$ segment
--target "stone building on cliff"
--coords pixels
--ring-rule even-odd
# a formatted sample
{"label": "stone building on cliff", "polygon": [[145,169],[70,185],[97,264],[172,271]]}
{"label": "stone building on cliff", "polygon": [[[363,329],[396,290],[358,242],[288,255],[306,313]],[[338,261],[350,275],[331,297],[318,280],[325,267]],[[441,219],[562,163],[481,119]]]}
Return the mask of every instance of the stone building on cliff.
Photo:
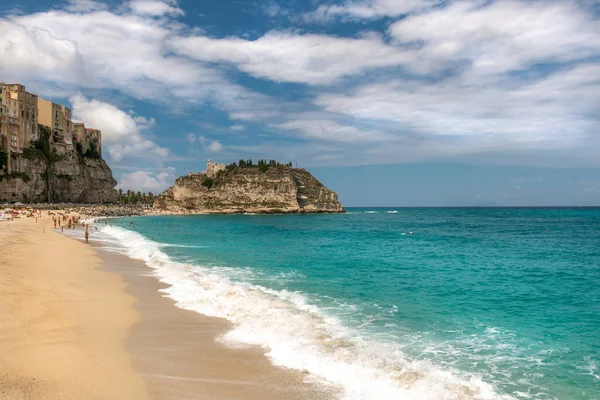
{"label": "stone building on cliff", "polygon": [[86,128],[83,123],[74,123],[74,130],[73,139],[77,152],[84,154],[93,154],[102,157],[102,134],[100,130],[92,128]]}
{"label": "stone building on cliff", "polygon": [[99,129],[88,128],[82,123],[74,123],[72,119],[72,111],[68,107],[40,98],[34,94],[27,92],[25,86],[18,84],[7,84],[0,81],[0,150],[10,154],[20,154],[34,142],[40,138],[40,129],[47,128],[51,135],[51,144],[59,155],[74,150],[83,155],[90,155],[101,157],[102,153],[102,133]]}
{"label": "stone building on cliff", "polygon": [[206,176],[211,178],[215,178],[217,175],[219,171],[224,170],[227,168],[226,164],[219,164],[215,162],[211,162],[209,159],[207,162],[206,172]]}
{"label": "stone building on cliff", "polygon": [[54,103],[44,99],[38,98],[38,124],[49,128],[52,135],[53,142],[59,154],[64,154],[64,152],[73,150],[73,138],[74,134],[72,118],[72,113],[70,109],[62,105]]}
{"label": "stone building on cliff", "polygon": [[4,122],[6,126],[10,122],[12,126],[7,126],[3,129],[7,132],[8,144],[4,149],[13,153],[22,153],[23,149],[29,147],[31,142],[39,138],[38,123],[38,99],[37,95],[27,92],[25,86],[18,84],[7,84],[0,81],[0,89],[1,93],[0,100],[6,115],[13,120]]}

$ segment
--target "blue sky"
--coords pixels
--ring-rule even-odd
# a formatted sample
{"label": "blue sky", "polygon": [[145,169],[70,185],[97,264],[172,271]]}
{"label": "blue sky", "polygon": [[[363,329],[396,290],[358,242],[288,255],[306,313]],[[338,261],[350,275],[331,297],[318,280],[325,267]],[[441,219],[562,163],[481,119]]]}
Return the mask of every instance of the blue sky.
{"label": "blue sky", "polygon": [[38,95],[72,107],[75,118],[104,131],[104,155],[123,188],[159,192],[169,186],[177,176],[204,169],[207,159],[228,163],[241,158],[269,158],[293,162],[312,171],[349,206],[538,205],[600,205],[600,4],[599,0],[529,1],[434,0],[244,1],[240,0],[10,1],[0,4],[0,80],[22,83]]}

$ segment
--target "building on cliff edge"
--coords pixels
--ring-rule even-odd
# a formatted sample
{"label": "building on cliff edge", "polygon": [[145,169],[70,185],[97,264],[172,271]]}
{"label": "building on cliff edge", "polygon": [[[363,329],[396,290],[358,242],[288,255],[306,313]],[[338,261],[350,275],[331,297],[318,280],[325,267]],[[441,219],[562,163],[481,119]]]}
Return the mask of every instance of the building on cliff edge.
{"label": "building on cliff edge", "polygon": [[0,81],[0,88],[2,92],[1,101],[7,116],[13,120],[5,122],[11,125],[4,128],[7,132],[10,146],[3,148],[7,151],[21,153],[23,149],[29,147],[31,142],[39,138],[38,125],[38,99],[37,95],[27,92],[22,84],[7,84]]}
{"label": "building on cliff edge", "polygon": [[74,130],[73,141],[78,152],[82,154],[94,155],[101,157],[102,155],[102,134],[100,130],[92,128],[86,128],[83,123],[74,123]]}
{"label": "building on cliff edge", "polygon": [[[74,150],[83,155],[102,157],[102,134],[100,130],[85,127],[84,123],[74,123],[72,119],[72,111],[68,107],[40,98],[36,95],[26,91],[24,86],[20,84],[7,84],[0,81],[0,149],[7,153],[22,153],[24,149],[30,147],[32,143],[40,138],[40,129],[45,126],[51,134],[51,144],[59,154]],[[7,160],[10,162],[10,155]]]}

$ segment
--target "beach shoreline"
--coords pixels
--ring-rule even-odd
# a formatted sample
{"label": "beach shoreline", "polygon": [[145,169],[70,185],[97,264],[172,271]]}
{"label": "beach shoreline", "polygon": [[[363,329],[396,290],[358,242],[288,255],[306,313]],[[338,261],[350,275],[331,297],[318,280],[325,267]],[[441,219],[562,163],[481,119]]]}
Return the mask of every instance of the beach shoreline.
{"label": "beach shoreline", "polygon": [[[159,282],[143,262],[104,250],[92,233],[89,244],[53,230],[53,217],[65,210],[54,210],[52,215],[45,211],[40,216],[24,217],[0,224],[0,241],[3,245],[2,260],[3,276],[0,280],[0,318],[2,322],[0,330],[0,399],[166,399],[279,399],[319,399],[334,398],[337,389],[314,382],[305,373],[273,366],[260,347],[229,348],[217,340],[230,328],[225,319],[208,317],[198,313],[177,308],[173,301],[159,293],[166,285]],[[74,360],[63,370],[64,359]],[[83,229],[77,226],[77,233],[82,235]]]}
{"label": "beach shoreline", "polygon": [[319,214],[342,214],[346,211],[338,212],[316,211],[292,211],[280,209],[262,208],[249,208],[245,209],[237,208],[214,210],[197,210],[181,208],[167,210],[153,207],[149,205],[135,204],[130,205],[114,204],[103,204],[99,205],[89,204],[5,204],[0,207],[13,210],[30,209],[42,210],[48,212],[74,214],[79,215],[87,219],[102,218],[130,217],[135,216],[173,216],[186,215],[190,216],[195,215],[283,215],[306,214],[310,215]]}
{"label": "beach shoreline", "polygon": [[149,398],[143,379],[134,370],[123,343],[137,316],[133,306],[135,298],[125,292],[125,284],[121,278],[98,270],[101,262],[93,250],[84,244],[66,238],[51,229],[52,219],[44,212],[42,217],[21,218],[0,223],[0,241],[2,248],[0,259],[0,400],[38,399],[49,400],[107,399],[140,400]]}
{"label": "beach shoreline", "polygon": [[152,399],[160,400],[209,398],[214,399],[329,399],[334,397],[336,391],[333,387],[306,380],[310,378],[302,372],[273,366],[260,347],[248,346],[232,348],[220,342],[219,338],[230,329],[230,323],[224,319],[206,316],[197,312],[178,308],[174,301],[159,291],[169,286],[158,281],[146,264],[120,254],[111,253],[98,248],[100,257],[103,261],[102,270],[121,275],[127,284],[127,292],[137,299],[135,306],[139,319],[131,328],[125,343],[136,370],[143,376]]}

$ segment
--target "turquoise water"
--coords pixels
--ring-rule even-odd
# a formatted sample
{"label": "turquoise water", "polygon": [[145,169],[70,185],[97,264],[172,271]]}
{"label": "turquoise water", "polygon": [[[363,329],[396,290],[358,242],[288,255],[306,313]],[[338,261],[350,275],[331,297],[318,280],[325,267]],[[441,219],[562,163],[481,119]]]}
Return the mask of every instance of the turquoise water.
{"label": "turquoise water", "polygon": [[[462,398],[600,399],[600,209],[386,209],[349,209],[346,215],[268,215],[149,217],[112,220],[113,227],[102,227],[103,234],[127,247],[130,255],[146,259],[173,288],[169,293],[182,307],[229,318],[237,328],[223,339],[263,345],[274,363],[307,370],[326,380],[347,387],[347,398]],[[144,237],[127,236],[132,230]]]}

